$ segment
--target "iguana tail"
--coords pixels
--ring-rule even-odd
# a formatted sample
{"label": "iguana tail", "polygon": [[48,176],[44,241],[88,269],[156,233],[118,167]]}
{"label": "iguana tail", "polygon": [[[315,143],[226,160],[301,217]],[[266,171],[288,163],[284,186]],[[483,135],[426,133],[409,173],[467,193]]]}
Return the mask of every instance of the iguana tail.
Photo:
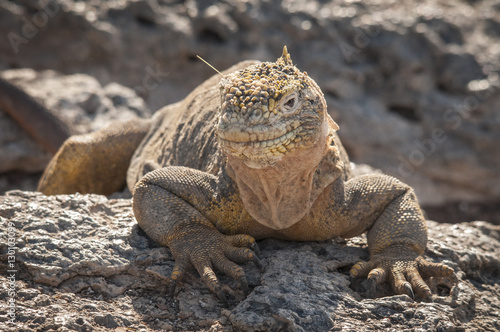
{"label": "iguana tail", "polygon": [[8,114],[34,139],[50,152],[55,154],[64,141],[76,132],[47,109],[36,101],[26,93],[11,83],[0,77],[0,107]]}

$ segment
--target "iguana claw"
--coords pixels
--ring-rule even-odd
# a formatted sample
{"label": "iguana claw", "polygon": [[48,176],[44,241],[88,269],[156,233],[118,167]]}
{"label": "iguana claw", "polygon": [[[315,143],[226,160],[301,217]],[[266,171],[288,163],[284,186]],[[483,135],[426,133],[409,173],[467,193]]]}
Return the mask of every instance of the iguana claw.
{"label": "iguana claw", "polygon": [[203,238],[196,237],[192,238],[188,233],[182,241],[174,241],[170,246],[176,262],[171,275],[171,279],[168,291],[170,296],[174,296],[176,287],[179,281],[183,279],[186,271],[190,265],[194,266],[204,282],[223,304],[227,308],[228,302],[220,283],[214,271],[214,268],[238,280],[242,290],[247,295],[249,290],[245,274],[242,268],[236,264],[248,261],[253,261],[258,268],[262,270],[262,265],[255,252],[248,248],[259,249],[253,238],[247,235],[224,235],[213,229],[209,230],[205,229]]}
{"label": "iguana claw", "polygon": [[408,282],[404,282],[401,287],[404,291],[411,299],[415,299],[414,293],[411,284]]}
{"label": "iguana claw", "polygon": [[250,249],[258,256],[260,256],[260,249],[257,243],[258,242],[254,242],[250,245]]}
{"label": "iguana claw", "polygon": [[387,256],[392,257],[396,255],[386,255],[375,256],[369,262],[359,262],[354,265],[350,272],[352,277],[362,277],[366,276],[369,281],[369,292],[374,293],[373,286],[389,280],[396,294],[405,294],[415,300],[415,293],[421,298],[425,299],[430,297],[432,293],[428,285],[424,282],[423,278],[436,277],[448,278],[456,283],[456,278],[453,269],[443,264],[429,262],[420,256],[413,258],[406,257],[404,258],[387,258]]}

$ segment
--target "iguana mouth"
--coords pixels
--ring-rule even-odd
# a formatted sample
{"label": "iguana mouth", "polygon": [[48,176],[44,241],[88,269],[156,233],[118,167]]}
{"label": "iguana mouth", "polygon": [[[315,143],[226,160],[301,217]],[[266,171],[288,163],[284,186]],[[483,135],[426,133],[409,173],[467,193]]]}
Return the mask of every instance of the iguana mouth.
{"label": "iguana mouth", "polygon": [[281,155],[295,148],[297,143],[298,143],[303,139],[298,135],[302,129],[300,125],[299,125],[290,131],[284,133],[280,135],[280,131],[265,135],[268,139],[260,140],[259,137],[264,135],[250,134],[246,132],[237,131],[227,132],[219,131],[219,140],[223,149],[232,155],[239,156],[243,155],[249,157],[256,154],[269,157]]}

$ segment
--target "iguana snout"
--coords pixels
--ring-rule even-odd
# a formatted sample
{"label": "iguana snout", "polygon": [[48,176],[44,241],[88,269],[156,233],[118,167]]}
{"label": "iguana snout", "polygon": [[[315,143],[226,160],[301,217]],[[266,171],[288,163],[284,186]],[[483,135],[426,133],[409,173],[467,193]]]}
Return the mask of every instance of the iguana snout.
{"label": "iguana snout", "polygon": [[264,62],[227,75],[221,81],[221,103],[217,131],[220,144],[225,153],[236,157],[257,168],[273,165],[284,156],[298,149],[307,149],[314,145],[321,136],[325,121],[327,121],[325,100],[321,91],[315,82],[304,72],[299,71],[293,64],[285,48],[282,56],[275,62]]}

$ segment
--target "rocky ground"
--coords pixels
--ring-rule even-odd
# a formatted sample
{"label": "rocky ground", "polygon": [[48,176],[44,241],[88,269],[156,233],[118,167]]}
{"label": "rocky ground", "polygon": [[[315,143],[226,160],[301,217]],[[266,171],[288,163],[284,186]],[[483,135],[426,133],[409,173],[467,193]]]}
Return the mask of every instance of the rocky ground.
{"label": "rocky ground", "polygon": [[295,63],[317,81],[325,93],[331,114],[340,125],[340,135],[353,161],[368,164],[400,178],[414,187],[423,205],[435,207],[457,207],[460,216],[478,208],[496,206],[500,203],[500,171],[500,151],[496,146],[500,138],[500,121],[497,110],[500,106],[500,6],[496,0],[460,1],[431,0],[414,2],[378,1],[311,1],[299,0],[273,1],[257,0],[212,2],[208,1],[142,0],[102,1],[51,0],[37,2],[0,0],[0,35],[8,37],[0,39],[0,69],[31,68],[38,70],[50,69],[66,74],[87,73],[104,87],[115,82],[133,89],[147,100],[151,110],[179,100],[215,72],[196,58],[197,53],[221,70],[242,60],[253,59],[273,61],[280,55],[283,45],[287,45]]}
{"label": "rocky ground", "polygon": [[[430,223],[430,239],[426,255],[432,261],[445,263],[454,268],[459,278],[458,284],[453,285],[443,280],[428,280],[435,294],[432,301],[412,300],[406,296],[391,296],[385,284],[374,299],[365,297],[364,283],[349,278],[348,271],[355,262],[368,259],[365,238],[356,238],[343,242],[300,243],[271,240],[260,241],[261,257],[266,267],[261,274],[253,264],[244,265],[251,291],[246,297],[235,281],[222,276],[230,306],[226,309],[204,286],[195,272],[190,274],[172,299],[166,294],[174,262],[169,250],[153,244],[137,226],[132,213],[129,199],[110,199],[96,195],[65,195],[48,197],[38,193],[13,191],[0,197],[0,222],[2,229],[8,230],[16,246],[12,267],[6,267],[9,243],[1,242],[2,269],[15,269],[16,323],[10,323],[7,308],[0,308],[0,331],[58,330],[63,331],[115,330],[119,331],[148,330],[254,331],[351,331],[374,330],[447,331],[495,331],[500,329],[500,228],[484,222],[465,223],[458,225]],[[8,303],[10,287],[6,275],[1,274],[0,301]]]}
{"label": "rocky ground", "polygon": [[50,156],[0,110],[0,223],[6,234],[0,244],[1,283],[0,304],[7,304],[12,295],[8,272],[9,250],[14,250],[16,323],[11,325],[6,307],[0,307],[0,330],[25,331],[157,330],[256,331],[398,330],[495,331],[500,329],[500,295],[499,291],[500,223],[500,116],[500,6],[496,0],[464,1],[427,0],[422,2],[368,1],[230,1],[123,0],[119,1],[88,0],[28,1],[0,0],[0,40],[0,73],[35,97],[79,132],[93,131],[123,118],[146,117],[159,107],[179,100],[214,72],[196,58],[197,53],[221,70],[243,59],[275,60],[286,43],[298,68],[305,70],[322,86],[331,114],[342,129],[339,133],[355,165],[363,173],[371,165],[414,186],[429,218],[457,225],[429,223],[428,259],[453,266],[460,280],[455,286],[441,280],[428,280],[437,295],[429,302],[391,295],[385,285],[374,300],[365,295],[364,283],[349,278],[348,270],[358,260],[368,258],[364,238],[355,238],[346,242],[296,243],[267,240],[259,242],[266,268],[262,274],[251,264],[244,266],[252,290],[246,297],[230,278],[223,278],[231,305],[224,309],[192,272],[173,299],[165,295],[173,262],[169,250],[155,245],[136,227],[127,197],[118,193],[113,199],[95,195],[47,196],[31,192]]}

